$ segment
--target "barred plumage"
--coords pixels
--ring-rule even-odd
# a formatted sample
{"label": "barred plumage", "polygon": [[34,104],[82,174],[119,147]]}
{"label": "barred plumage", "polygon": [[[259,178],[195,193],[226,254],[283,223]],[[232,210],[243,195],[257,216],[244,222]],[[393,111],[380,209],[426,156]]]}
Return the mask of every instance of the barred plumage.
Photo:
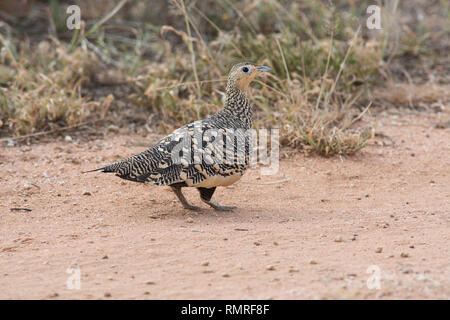
{"label": "barred plumage", "polygon": [[145,182],[161,186],[170,186],[186,209],[199,209],[188,203],[181,192],[181,187],[196,187],[200,192],[201,200],[217,210],[230,210],[234,208],[219,205],[211,198],[217,186],[227,186],[237,181],[244,173],[249,163],[250,140],[247,134],[252,127],[252,111],[247,95],[248,86],[255,76],[270,69],[251,63],[241,63],[234,66],[231,70],[228,78],[226,90],[226,104],[222,110],[206,119],[193,122],[176,130],[146,151],[110,165],[91,171],[113,172],[121,178],[138,182]]}

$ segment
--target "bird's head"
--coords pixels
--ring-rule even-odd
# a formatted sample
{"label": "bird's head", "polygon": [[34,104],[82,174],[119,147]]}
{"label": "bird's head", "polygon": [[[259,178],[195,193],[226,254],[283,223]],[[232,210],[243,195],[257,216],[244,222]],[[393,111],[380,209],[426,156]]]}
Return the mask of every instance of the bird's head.
{"label": "bird's head", "polygon": [[272,70],[266,66],[260,66],[256,64],[248,62],[243,62],[245,63],[240,63],[233,66],[229,74],[228,79],[228,86],[232,86],[238,89],[245,94],[250,83],[254,78],[262,73]]}

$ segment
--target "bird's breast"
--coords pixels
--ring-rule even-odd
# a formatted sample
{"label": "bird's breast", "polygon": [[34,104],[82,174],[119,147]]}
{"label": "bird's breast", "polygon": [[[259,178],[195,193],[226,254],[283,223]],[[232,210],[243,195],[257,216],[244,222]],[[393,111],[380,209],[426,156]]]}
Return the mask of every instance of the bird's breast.
{"label": "bird's breast", "polygon": [[235,173],[227,176],[219,175],[217,175],[208,177],[199,183],[194,185],[193,186],[193,187],[197,187],[210,188],[220,186],[228,186],[234,183],[240,179],[242,177],[243,173]]}

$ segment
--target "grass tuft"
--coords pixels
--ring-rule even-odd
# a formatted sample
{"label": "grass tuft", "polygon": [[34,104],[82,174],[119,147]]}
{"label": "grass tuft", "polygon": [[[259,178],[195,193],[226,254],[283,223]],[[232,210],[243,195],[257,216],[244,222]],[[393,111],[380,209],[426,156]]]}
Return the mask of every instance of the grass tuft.
{"label": "grass tuft", "polygon": [[[167,133],[179,126],[218,111],[223,106],[226,75],[234,63],[248,61],[270,66],[273,72],[262,81],[256,81],[251,90],[255,113],[255,128],[281,128],[281,145],[312,150],[322,155],[352,154],[364,148],[373,134],[372,126],[360,127],[359,121],[369,109],[373,97],[377,103],[414,104],[409,88],[414,88],[410,74],[401,66],[427,57],[440,67],[445,68],[440,52],[446,52],[439,41],[448,34],[448,28],[432,29],[422,20],[402,25],[399,15],[405,4],[395,1],[383,8],[383,30],[370,32],[365,27],[366,1],[299,1],[251,0],[204,2],[186,0],[152,1],[151,10],[143,0],[100,0],[95,2],[79,0],[84,21],[79,31],[69,31],[64,28],[66,1],[52,0],[49,5],[43,5],[45,14],[38,10],[26,10],[27,19],[18,20],[9,9],[7,22],[0,23],[0,130],[17,136],[54,128],[79,124],[89,117],[103,117],[110,108],[120,117],[125,111],[116,106],[122,105],[151,113],[146,125],[161,133]],[[421,88],[434,88],[418,100],[431,103],[443,97],[446,86],[445,76],[439,85],[420,84]],[[32,40],[24,40],[35,27],[43,24],[50,26]],[[439,24],[448,18],[448,6],[433,16]],[[405,74],[409,84],[392,85]],[[398,94],[385,89],[386,84],[398,89]]]}

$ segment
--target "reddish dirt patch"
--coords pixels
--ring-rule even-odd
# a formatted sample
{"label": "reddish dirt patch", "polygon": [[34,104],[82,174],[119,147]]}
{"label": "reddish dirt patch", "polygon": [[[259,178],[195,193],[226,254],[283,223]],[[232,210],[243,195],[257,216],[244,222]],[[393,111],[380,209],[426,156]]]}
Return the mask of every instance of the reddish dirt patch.
{"label": "reddish dirt patch", "polygon": [[[435,128],[433,124],[443,121],[437,117],[420,114],[398,117],[390,115],[379,116],[377,130],[393,139],[378,138],[359,154],[349,157],[324,158],[298,155],[282,160],[279,175],[260,178],[258,169],[250,170],[240,182],[231,187],[218,189],[214,197],[222,204],[239,206],[234,212],[217,213],[206,207],[197,214],[184,210],[168,188],[149,186],[123,181],[114,176],[97,173],[85,174],[80,172],[144,150],[143,146],[130,146],[130,142],[155,141],[154,137],[116,136],[106,140],[61,142],[0,149],[0,298],[96,299],[101,298],[185,298],[189,299],[222,298],[276,299],[321,298],[450,298],[450,130]],[[81,290],[69,290],[66,286],[68,268],[76,264],[81,270]],[[381,289],[369,289],[366,284],[369,265],[380,268]],[[185,190],[192,203],[201,205],[196,190]],[[32,212],[10,211],[12,207],[32,208]],[[266,184],[287,178],[287,182]]]}

